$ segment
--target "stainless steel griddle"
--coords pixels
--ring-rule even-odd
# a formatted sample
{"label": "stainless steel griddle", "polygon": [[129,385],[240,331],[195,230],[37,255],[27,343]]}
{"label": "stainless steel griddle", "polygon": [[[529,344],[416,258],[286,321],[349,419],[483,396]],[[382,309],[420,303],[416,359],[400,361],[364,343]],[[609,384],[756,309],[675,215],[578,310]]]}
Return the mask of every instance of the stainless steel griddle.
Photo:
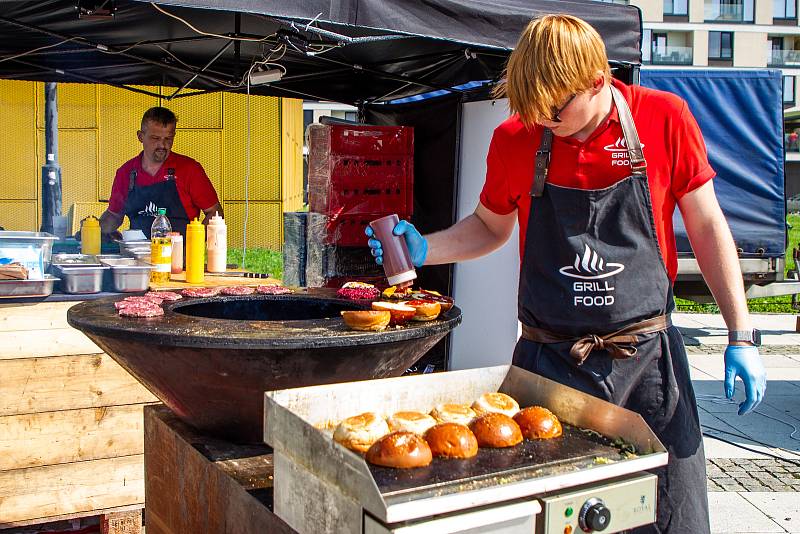
{"label": "stainless steel griddle", "polygon": [[[275,511],[299,532],[407,532],[428,531],[449,532],[472,532],[453,525],[479,525],[481,531],[516,532],[558,532],[580,532],[581,521],[598,510],[597,501],[610,513],[605,532],[615,532],[655,520],[655,476],[642,473],[667,463],[665,449],[639,415],[510,365],[480,369],[267,392],[265,402],[265,441],[275,448]],[[404,470],[369,466],[362,457],[333,442],[327,429],[343,418],[367,411],[389,414],[402,410],[427,411],[442,402],[470,403],[484,392],[501,391],[517,399],[521,406],[541,405],[551,409],[566,426],[563,436],[554,440],[530,441],[509,449],[481,449],[477,457],[466,460],[435,459],[428,467]],[[624,455],[619,443],[636,448],[636,455]]]}

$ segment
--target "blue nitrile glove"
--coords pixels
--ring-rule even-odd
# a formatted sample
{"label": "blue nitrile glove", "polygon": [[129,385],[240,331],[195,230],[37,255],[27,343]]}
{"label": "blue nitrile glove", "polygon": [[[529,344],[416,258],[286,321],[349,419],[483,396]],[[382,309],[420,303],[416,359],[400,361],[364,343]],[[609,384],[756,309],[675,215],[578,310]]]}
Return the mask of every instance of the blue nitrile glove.
{"label": "blue nitrile glove", "polygon": [[[428,249],[427,240],[417,231],[414,225],[402,219],[393,229],[393,234],[398,236],[405,235],[406,242],[411,258],[412,264],[416,267],[423,267],[426,258]],[[365,230],[365,234],[369,237],[368,244],[374,257],[378,265],[382,265],[383,261],[382,255],[383,255],[381,242],[374,238],[374,230],[368,225]]]}
{"label": "blue nitrile glove", "polygon": [[725,373],[724,389],[726,397],[732,400],[734,393],[736,376],[740,378],[744,384],[746,396],[746,400],[739,404],[738,415],[745,415],[754,409],[763,399],[766,388],[766,373],[756,346],[748,345],[729,345],[724,353]]}

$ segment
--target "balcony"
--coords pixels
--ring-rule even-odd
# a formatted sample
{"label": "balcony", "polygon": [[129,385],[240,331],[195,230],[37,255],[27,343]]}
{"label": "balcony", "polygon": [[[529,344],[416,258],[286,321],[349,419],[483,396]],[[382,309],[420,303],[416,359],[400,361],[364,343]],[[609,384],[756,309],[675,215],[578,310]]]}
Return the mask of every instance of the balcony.
{"label": "balcony", "polygon": [[773,49],[768,52],[767,64],[771,67],[796,67],[800,66],[800,50],[781,50]]}
{"label": "balcony", "polygon": [[751,1],[739,4],[729,3],[724,3],[717,1],[705,2],[704,7],[704,21],[709,22],[734,23],[753,23],[753,2]]}
{"label": "balcony", "polygon": [[653,46],[650,60],[650,64],[655,65],[692,65],[693,59],[692,47],[682,46]]}

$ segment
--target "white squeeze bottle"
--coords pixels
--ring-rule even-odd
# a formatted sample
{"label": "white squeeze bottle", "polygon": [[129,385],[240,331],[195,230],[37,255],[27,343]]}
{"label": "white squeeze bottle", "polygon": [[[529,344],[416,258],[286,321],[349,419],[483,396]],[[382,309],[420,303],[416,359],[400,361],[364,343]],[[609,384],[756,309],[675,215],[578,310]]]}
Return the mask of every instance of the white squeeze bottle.
{"label": "white squeeze bottle", "polygon": [[208,272],[225,272],[227,263],[227,228],[224,220],[218,213],[211,217],[207,226],[207,268]]}

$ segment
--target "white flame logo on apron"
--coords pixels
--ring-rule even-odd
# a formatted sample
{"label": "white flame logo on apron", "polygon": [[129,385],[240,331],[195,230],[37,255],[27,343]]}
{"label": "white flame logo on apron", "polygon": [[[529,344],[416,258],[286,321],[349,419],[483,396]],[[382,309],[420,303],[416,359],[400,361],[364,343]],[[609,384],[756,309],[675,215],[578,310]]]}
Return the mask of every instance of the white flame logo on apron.
{"label": "white flame logo on apron", "polygon": [[596,280],[606,278],[615,275],[625,269],[624,265],[619,263],[607,262],[586,244],[583,255],[576,254],[574,264],[563,267],[559,269],[560,273],[568,277],[586,280]]}

